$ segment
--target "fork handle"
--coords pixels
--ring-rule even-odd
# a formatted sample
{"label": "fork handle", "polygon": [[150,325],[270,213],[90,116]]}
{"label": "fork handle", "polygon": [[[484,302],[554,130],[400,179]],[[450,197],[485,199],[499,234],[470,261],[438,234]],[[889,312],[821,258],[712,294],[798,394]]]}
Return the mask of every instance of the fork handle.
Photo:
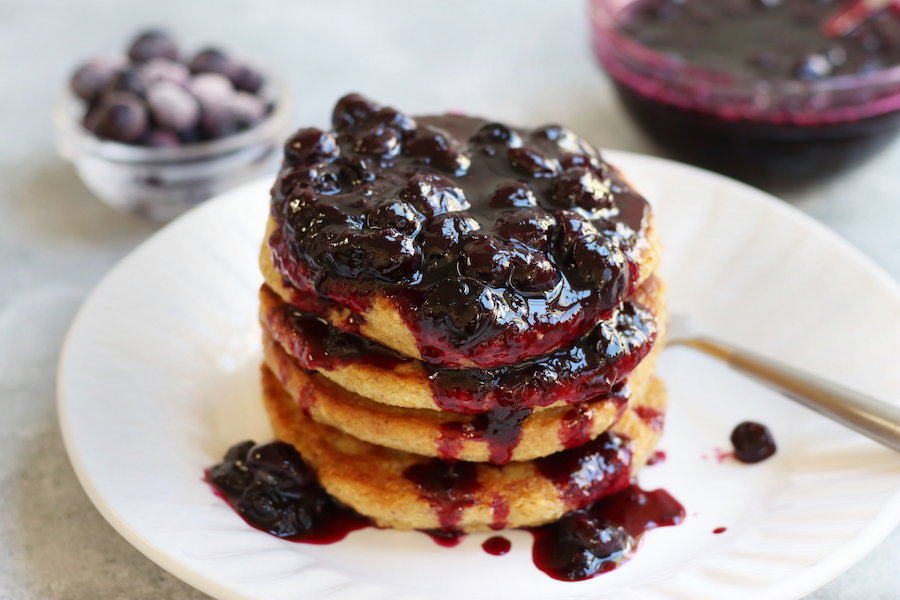
{"label": "fork handle", "polygon": [[724,361],[731,367],[755,378],[802,404],[896,451],[900,451],[900,408],[801,370],[717,340],[700,337],[683,342],[687,345]]}

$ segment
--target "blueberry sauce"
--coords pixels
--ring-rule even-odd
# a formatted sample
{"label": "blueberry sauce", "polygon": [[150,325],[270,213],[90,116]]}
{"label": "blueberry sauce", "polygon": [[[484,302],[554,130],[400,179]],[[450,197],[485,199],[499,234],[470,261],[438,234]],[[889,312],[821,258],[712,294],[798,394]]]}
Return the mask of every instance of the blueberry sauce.
{"label": "blueberry sauce", "polygon": [[573,508],[581,508],[604,496],[616,493],[629,486],[632,455],[631,442],[628,438],[608,430],[597,437],[581,446],[556,453],[546,457],[535,459],[534,463],[538,471],[556,486],[564,503]]}
{"label": "blueberry sauce", "polygon": [[651,429],[655,431],[661,431],[664,424],[664,418],[665,416],[663,412],[653,408],[644,406],[636,406],[634,410],[645,424]]}
{"label": "blueberry sauce", "polygon": [[465,538],[466,534],[459,531],[452,530],[432,529],[427,530],[419,530],[420,532],[425,534],[431,538],[436,544],[442,547],[451,548],[458,546]]}
{"label": "blueberry sauce", "polygon": [[498,556],[507,554],[511,548],[511,542],[503,536],[492,536],[481,545],[485,552],[491,555]]}
{"label": "blueberry sauce", "polygon": [[315,544],[329,544],[339,541],[351,532],[371,525],[370,521],[337,501],[322,488],[315,474],[306,464],[293,446],[282,442],[263,444],[246,441],[232,446],[221,463],[206,470],[206,480],[223,499],[251,526],[281,538],[293,541]]}
{"label": "blueberry sauce", "polygon": [[[554,483],[575,509],[556,522],[528,529],[534,536],[533,558],[536,566],[555,579],[571,581],[586,579],[613,569],[631,556],[642,533],[655,527],[679,524],[684,518],[684,508],[663,490],[648,492],[628,482],[625,468],[625,486],[619,483],[621,473],[615,466],[631,460],[623,454],[624,438],[608,437],[603,443],[592,442],[591,448],[574,453],[570,450],[559,453],[576,457],[571,460],[545,460],[544,467],[557,466]],[[218,496],[222,498],[253,527],[290,541],[317,544],[335,543],[351,532],[372,525],[369,520],[340,503],[324,491],[316,476],[293,446],[282,442],[263,444],[245,441],[230,448],[222,462],[208,469],[205,478]],[[453,464],[435,459],[409,467],[403,475],[418,486],[422,496],[438,511],[441,529],[423,531],[439,545],[447,548],[457,546],[466,535],[457,529],[463,508],[476,504],[476,493],[481,490],[474,464],[461,462]],[[510,507],[500,495],[494,494],[491,501],[495,530],[504,528]],[[512,548],[508,539],[495,535],[483,544],[484,551],[495,556],[505,554]],[[602,488],[588,481],[590,477],[614,480],[613,484]]]}
{"label": "blueberry sauce", "polygon": [[614,23],[600,25],[614,3],[607,0],[595,0],[595,49],[631,115],[657,143],[676,157],[772,189],[791,187],[817,180],[859,163],[886,145],[900,128],[900,79],[886,71],[900,64],[900,12],[893,8],[882,10],[841,39],[828,39],[819,26],[839,6],[838,2],[809,0],[637,0],[613,17]]}
{"label": "blueberry sauce", "polygon": [[585,580],[613,569],[629,559],[637,548],[639,537],[646,531],[657,527],[677,525],[684,520],[685,509],[664,490],[645,491],[633,484],[616,494],[603,498],[584,509],[571,512],[558,521],[531,529],[534,536],[533,557],[536,566],[554,579],[569,581]]}
{"label": "blueberry sauce", "polygon": [[[616,387],[649,352],[656,338],[657,328],[652,313],[630,301],[625,301],[608,319],[601,321],[582,338],[569,347],[513,365],[488,369],[449,369],[423,363],[436,403],[442,410],[466,414],[490,413],[499,414],[509,410],[545,406],[558,401],[577,403],[596,396],[616,393]],[[410,361],[392,350],[358,335],[339,330],[313,314],[281,301],[268,287],[263,287],[264,305],[269,306],[265,316],[268,331],[296,358],[302,368],[331,370],[356,362],[362,362],[390,370]]]}
{"label": "blueberry sauce", "polygon": [[405,469],[403,476],[418,487],[421,498],[425,499],[436,511],[440,525],[440,529],[446,532],[453,532],[461,519],[463,510],[478,503],[475,495],[482,487],[478,480],[475,463],[463,462],[449,463],[436,458],[423,463],[417,463]]}
{"label": "blueberry sauce", "polygon": [[488,413],[476,414],[471,422],[454,421],[442,424],[438,450],[441,457],[446,460],[458,460],[463,440],[484,441],[489,449],[489,462],[500,465],[505,464],[511,460],[512,455],[520,440],[522,431],[522,423],[532,413],[532,409],[500,406],[496,406]]}
{"label": "blueberry sauce", "polygon": [[734,447],[734,456],[743,463],[755,463],[760,462],[774,455],[776,451],[776,446],[770,431],[763,425],[752,422],[743,422],[733,429],[731,436],[731,441]]}
{"label": "blueberry sauce", "polygon": [[501,495],[493,492],[491,500],[492,520],[490,527],[494,530],[501,530],[506,528],[510,508],[506,499]]}
{"label": "blueberry sauce", "polygon": [[310,128],[298,131],[286,144],[284,166],[272,192],[272,214],[279,226],[269,239],[276,268],[299,292],[328,300],[357,313],[365,312],[377,291],[394,304],[414,336],[423,360],[444,367],[493,367],[515,364],[571,344],[586,334],[600,319],[607,319],[636,284],[638,256],[649,213],[646,201],[624,182],[618,172],[600,159],[597,150],[567,129],[553,125],[527,131],[460,115],[412,118],[353,94],[342,98],[334,109],[332,133]]}
{"label": "blueberry sauce", "polygon": [[647,462],[647,465],[650,466],[658,464],[665,462],[667,457],[665,452],[661,450],[656,450],[650,457]]}
{"label": "blueberry sauce", "polygon": [[713,530],[714,535],[715,534],[720,534],[725,532],[726,530],[727,532],[727,528],[723,527],[719,527]]}

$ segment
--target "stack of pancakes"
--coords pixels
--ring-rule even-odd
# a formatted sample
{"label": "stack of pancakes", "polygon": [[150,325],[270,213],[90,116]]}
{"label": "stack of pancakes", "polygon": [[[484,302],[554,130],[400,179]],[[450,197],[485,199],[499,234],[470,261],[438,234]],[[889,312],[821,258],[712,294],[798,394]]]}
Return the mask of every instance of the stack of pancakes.
{"label": "stack of pancakes", "polygon": [[277,437],[296,446],[331,495],[385,527],[466,532],[543,524],[624,488],[651,456],[661,432],[667,395],[654,372],[666,320],[664,286],[657,274],[659,251],[649,206],[591,146],[564,128],[552,126],[526,131],[463,116],[411,118],[351,94],[335,107],[334,133],[304,128],[287,142],[284,167],[272,191],[272,214],[260,258],[265,281],[260,293],[264,348],[263,385],[265,402]]}

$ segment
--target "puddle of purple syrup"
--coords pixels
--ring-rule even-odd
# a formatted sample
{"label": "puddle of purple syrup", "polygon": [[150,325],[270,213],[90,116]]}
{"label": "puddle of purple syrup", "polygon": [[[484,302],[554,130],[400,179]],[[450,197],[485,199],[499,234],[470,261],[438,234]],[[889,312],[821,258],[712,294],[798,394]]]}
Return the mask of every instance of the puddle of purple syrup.
{"label": "puddle of purple syrup", "polygon": [[503,555],[509,552],[511,548],[511,543],[507,538],[500,536],[492,536],[481,545],[485,552],[491,555],[498,556]]}
{"label": "puddle of purple syrup", "polygon": [[[330,505],[322,513],[317,520],[315,527],[311,530],[295,536],[281,538],[292,542],[319,545],[333,544],[342,540],[351,532],[374,526],[370,520],[349,508],[338,505],[332,500]],[[271,531],[253,521],[237,510],[233,500],[213,484],[210,480],[207,469],[207,473],[203,480],[209,485],[215,495],[223,500],[250,526],[261,531],[274,535]]]}

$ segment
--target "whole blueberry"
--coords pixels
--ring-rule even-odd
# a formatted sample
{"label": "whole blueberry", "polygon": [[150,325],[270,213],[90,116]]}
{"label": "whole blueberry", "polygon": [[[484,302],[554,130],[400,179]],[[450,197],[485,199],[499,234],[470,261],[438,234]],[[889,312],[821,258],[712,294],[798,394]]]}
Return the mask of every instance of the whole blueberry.
{"label": "whole blueberry", "polygon": [[181,63],[161,58],[156,58],[148,61],[139,67],[139,73],[145,84],[149,86],[159,82],[164,81],[178,84],[183,86],[187,85],[190,78],[190,73],[186,66]]}
{"label": "whole blueberry", "polygon": [[115,92],[127,92],[141,98],[145,97],[147,88],[146,83],[137,68],[133,67],[118,72],[111,78],[102,92],[103,96]]}
{"label": "whole blueberry", "polygon": [[226,103],[234,93],[234,89],[229,79],[221,74],[211,73],[204,73],[191,78],[188,84],[188,88],[200,102],[202,106],[210,104]]}
{"label": "whole blueberry", "polygon": [[245,64],[238,64],[233,65],[229,76],[235,89],[252,94],[257,94],[263,86],[264,79],[261,73],[255,69]]}
{"label": "whole blueberry", "polygon": [[166,81],[161,81],[150,86],[147,92],[147,104],[158,126],[175,132],[188,130],[196,126],[200,119],[200,106],[196,98],[178,84]]}
{"label": "whole blueberry", "polygon": [[339,131],[347,128],[364,126],[369,118],[382,108],[381,106],[369,100],[358,94],[353,93],[345,96],[340,99],[335,106],[332,117],[332,123],[335,130]]}
{"label": "whole blueberry", "polygon": [[70,81],[70,87],[74,93],[89,103],[95,102],[114,77],[119,74],[124,65],[124,61],[113,59],[95,59],[77,68]]}
{"label": "whole blueberry", "polygon": [[126,92],[113,92],[105,96],[98,107],[89,112],[85,119],[85,127],[94,133],[99,137],[125,143],[136,143],[146,134],[148,119],[147,110],[141,99],[134,95]]}
{"label": "whole blueberry", "polygon": [[291,166],[308,165],[335,158],[341,153],[333,134],[316,128],[306,128],[298,131],[286,142],[284,150],[285,162]]}
{"label": "whole blueberry", "polygon": [[140,63],[148,61],[155,58],[162,58],[170,60],[177,60],[178,56],[178,49],[176,44],[172,38],[166,33],[160,30],[149,30],[142,33],[133,41],[128,50],[128,56],[133,62]]}
{"label": "whole blueberry", "polygon": [[217,73],[230,78],[234,66],[226,53],[219,49],[215,48],[207,48],[197,53],[191,60],[189,64],[190,71],[194,74],[209,73]]}
{"label": "whole blueberry", "polygon": [[764,425],[753,422],[741,422],[733,431],[731,435],[731,441],[735,449],[735,455],[741,462],[750,463],[760,462],[774,455],[776,451],[776,446],[772,435]]}
{"label": "whole blueberry", "polygon": [[242,128],[252,126],[261,121],[265,114],[266,108],[264,103],[256,96],[247,92],[239,91],[232,96],[230,104],[232,110],[239,122]]}

